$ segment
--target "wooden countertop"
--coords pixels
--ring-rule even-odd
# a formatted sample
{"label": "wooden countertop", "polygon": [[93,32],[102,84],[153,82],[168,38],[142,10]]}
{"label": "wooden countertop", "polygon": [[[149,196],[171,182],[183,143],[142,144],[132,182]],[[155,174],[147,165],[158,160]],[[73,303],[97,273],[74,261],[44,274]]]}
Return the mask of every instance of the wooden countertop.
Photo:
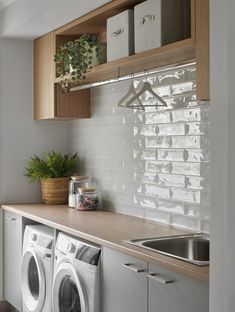
{"label": "wooden countertop", "polygon": [[154,264],[173,271],[185,274],[205,282],[209,282],[209,266],[200,267],[186,262],[138,247],[127,244],[123,240],[141,238],[157,237],[182,234],[190,233],[191,232],[176,229],[171,226],[164,225],[154,222],[135,217],[120,214],[106,211],[80,212],[63,205],[26,204],[8,204],[2,205],[2,209],[12,212],[27,218],[79,237],[104,246],[109,247]]}

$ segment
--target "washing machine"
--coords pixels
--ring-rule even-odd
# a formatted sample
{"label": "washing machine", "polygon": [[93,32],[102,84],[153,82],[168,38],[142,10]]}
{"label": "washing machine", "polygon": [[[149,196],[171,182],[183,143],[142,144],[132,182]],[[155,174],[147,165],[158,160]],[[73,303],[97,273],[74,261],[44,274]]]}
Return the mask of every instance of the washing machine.
{"label": "washing machine", "polygon": [[53,277],[54,251],[54,230],[44,225],[29,225],[25,228],[23,244],[23,251],[21,267],[21,284],[22,296],[23,312],[48,312],[52,311],[52,302],[51,297]]}
{"label": "washing machine", "polygon": [[53,307],[53,312],[100,312],[100,260],[101,248],[93,244],[71,237],[68,235],[63,233],[59,233],[56,243],[55,252],[55,258],[54,275],[52,295]]}

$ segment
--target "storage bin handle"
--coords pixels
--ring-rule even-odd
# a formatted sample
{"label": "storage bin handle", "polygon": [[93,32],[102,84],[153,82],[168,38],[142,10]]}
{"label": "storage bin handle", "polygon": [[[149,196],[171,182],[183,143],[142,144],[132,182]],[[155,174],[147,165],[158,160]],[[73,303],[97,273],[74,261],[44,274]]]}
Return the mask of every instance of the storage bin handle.
{"label": "storage bin handle", "polygon": [[152,15],[148,14],[150,15],[146,15],[141,18],[140,23],[142,25],[148,22],[154,21],[155,19],[155,15],[154,14]]}
{"label": "storage bin handle", "polygon": [[117,37],[118,36],[122,34],[120,33],[124,33],[124,28],[122,28],[118,30],[113,32],[112,35],[113,37]]}

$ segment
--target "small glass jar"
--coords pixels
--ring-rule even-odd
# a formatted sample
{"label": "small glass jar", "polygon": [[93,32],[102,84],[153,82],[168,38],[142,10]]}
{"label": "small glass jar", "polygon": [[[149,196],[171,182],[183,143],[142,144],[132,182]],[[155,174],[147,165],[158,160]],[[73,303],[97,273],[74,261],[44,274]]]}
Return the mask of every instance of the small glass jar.
{"label": "small glass jar", "polygon": [[68,203],[69,207],[74,208],[76,207],[76,197],[77,189],[80,188],[88,187],[90,183],[90,178],[87,176],[74,176],[76,175],[72,176],[70,181],[69,182],[69,196]]}
{"label": "small glass jar", "polygon": [[78,188],[76,198],[76,208],[77,210],[88,211],[95,210],[98,208],[99,202],[99,198],[97,192],[95,188]]}

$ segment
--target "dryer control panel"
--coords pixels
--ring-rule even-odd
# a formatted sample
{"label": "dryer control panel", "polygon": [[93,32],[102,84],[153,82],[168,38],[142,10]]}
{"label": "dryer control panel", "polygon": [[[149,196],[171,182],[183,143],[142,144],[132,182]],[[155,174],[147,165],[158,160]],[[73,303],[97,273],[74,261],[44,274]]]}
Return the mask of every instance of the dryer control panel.
{"label": "dryer control panel", "polygon": [[69,257],[74,259],[80,261],[93,265],[97,266],[99,262],[101,252],[101,248],[97,246],[95,246],[91,244],[71,237],[63,233],[59,233],[56,244],[56,249],[63,253],[65,255],[69,255]]}

